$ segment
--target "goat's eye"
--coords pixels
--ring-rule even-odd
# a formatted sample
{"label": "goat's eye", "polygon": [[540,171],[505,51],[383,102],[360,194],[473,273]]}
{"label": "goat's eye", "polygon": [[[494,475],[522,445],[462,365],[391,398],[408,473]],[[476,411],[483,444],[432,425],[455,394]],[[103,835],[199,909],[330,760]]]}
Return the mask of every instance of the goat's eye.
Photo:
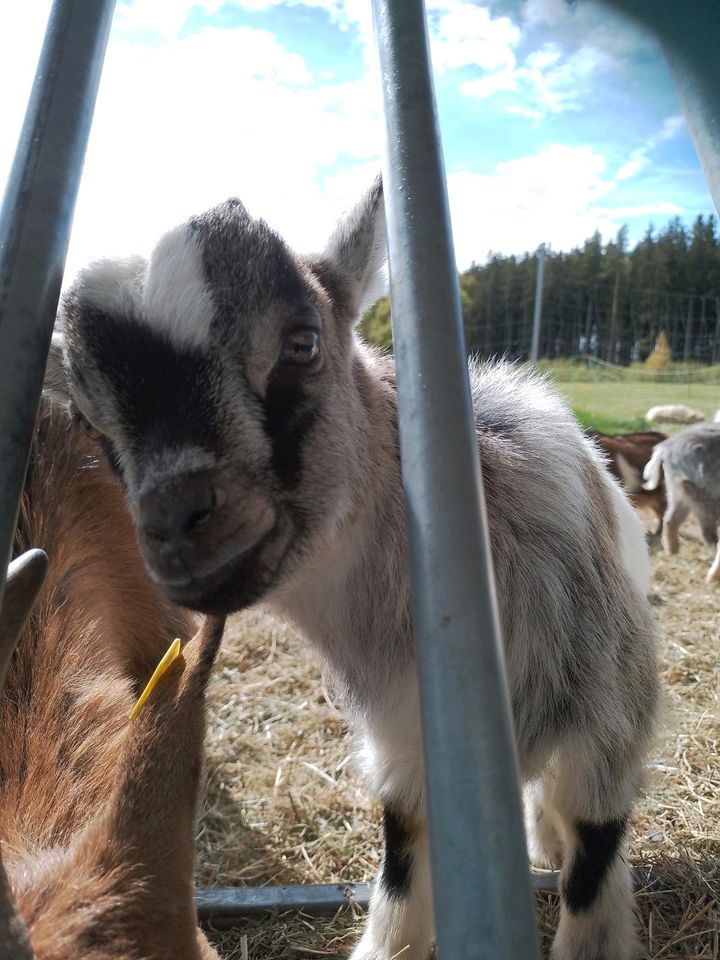
{"label": "goat's eye", "polygon": [[318,360],[320,353],[320,335],[317,329],[310,327],[298,327],[290,332],[283,343],[280,355],[280,361],[284,364],[309,367]]}

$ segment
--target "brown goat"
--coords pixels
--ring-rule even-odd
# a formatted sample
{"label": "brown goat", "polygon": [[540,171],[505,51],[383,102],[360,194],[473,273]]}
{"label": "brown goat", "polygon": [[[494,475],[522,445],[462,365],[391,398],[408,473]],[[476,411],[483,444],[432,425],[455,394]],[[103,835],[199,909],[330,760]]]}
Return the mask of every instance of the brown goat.
{"label": "brown goat", "polygon": [[10,583],[0,619],[0,685],[5,661],[10,660],[0,695],[0,958],[111,960],[206,960],[218,956],[197,927],[193,896],[194,832],[202,766],[205,685],[222,636],[223,620],[208,618],[159,683],[149,701],[132,722],[127,718],[140,690],[175,635],[188,637],[193,621],[164,601],[145,573],[121,491],[89,439],[76,427],[69,428],[66,412],[43,403],[38,420],[14,552],[40,543],[50,556],[47,580],[11,659],[17,585]]}
{"label": "brown goat", "polygon": [[648,509],[654,512],[659,522],[654,535],[661,535],[663,526],[663,519],[667,506],[665,487],[662,481],[656,489],[652,490],[643,489],[643,469],[648,462],[656,445],[667,438],[666,434],[655,431],[636,432],[616,435],[608,435],[592,430],[586,430],[586,435],[592,438],[607,456],[607,468],[621,483],[628,497],[636,509]]}

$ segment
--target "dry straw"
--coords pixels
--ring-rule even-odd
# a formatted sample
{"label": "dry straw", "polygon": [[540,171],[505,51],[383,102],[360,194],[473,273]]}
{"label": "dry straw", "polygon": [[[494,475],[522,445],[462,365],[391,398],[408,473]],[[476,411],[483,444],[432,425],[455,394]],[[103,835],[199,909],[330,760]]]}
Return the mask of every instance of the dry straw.
{"label": "dry straw", "polygon": [[[352,761],[345,723],[304,644],[281,626],[258,615],[246,615],[232,623],[210,691],[211,712],[208,745],[209,784],[205,812],[200,823],[198,883],[206,886],[367,880],[373,877],[379,862],[378,810],[366,794]],[[638,896],[639,924],[649,960],[720,960],[720,587],[708,587],[703,580],[712,555],[690,524],[678,557],[665,558],[653,543],[654,574],[653,597],[662,635],[662,673],[665,690],[664,722],[649,772],[647,793],[634,818],[631,857],[643,880]],[[229,960],[347,957],[362,920],[345,910],[333,918],[318,919],[295,914],[248,920],[235,930],[215,934],[220,953]],[[538,921],[546,951],[557,919],[557,896],[538,896]]]}

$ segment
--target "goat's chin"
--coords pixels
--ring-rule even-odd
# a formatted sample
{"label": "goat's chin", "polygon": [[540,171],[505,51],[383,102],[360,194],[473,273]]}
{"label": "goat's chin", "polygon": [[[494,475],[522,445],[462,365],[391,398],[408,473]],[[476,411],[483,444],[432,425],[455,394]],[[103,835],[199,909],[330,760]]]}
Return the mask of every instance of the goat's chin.
{"label": "goat's chin", "polygon": [[159,582],[160,587],[171,602],[206,615],[225,616],[244,609],[255,603],[268,591],[275,581],[280,558],[264,556],[269,552],[262,541],[253,549],[234,558],[208,574],[189,578],[185,581]]}

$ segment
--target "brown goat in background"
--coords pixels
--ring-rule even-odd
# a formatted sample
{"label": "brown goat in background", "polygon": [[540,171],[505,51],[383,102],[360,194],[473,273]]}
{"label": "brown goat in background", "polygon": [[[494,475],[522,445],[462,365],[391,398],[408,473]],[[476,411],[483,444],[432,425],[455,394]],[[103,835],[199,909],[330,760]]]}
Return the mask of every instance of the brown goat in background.
{"label": "brown goat in background", "polygon": [[589,429],[584,432],[600,447],[607,458],[607,466],[610,471],[621,483],[630,501],[636,509],[647,509],[653,511],[658,521],[655,536],[662,533],[664,515],[667,507],[667,503],[664,483],[661,481],[656,489],[650,490],[643,489],[643,469],[650,459],[656,445],[667,439],[667,435],[657,431],[645,431],[614,435],[608,435]]}
{"label": "brown goat in background", "polygon": [[209,618],[173,664],[134,721],[127,717],[150,673],[175,636],[188,637],[193,630],[192,619],[164,601],[145,573],[123,496],[92,442],[75,426],[68,428],[67,412],[46,403],[40,408],[14,552],[39,544],[50,556],[47,580],[11,659],[16,584],[9,583],[0,624],[0,681],[8,658],[7,676],[0,690],[0,839],[5,877],[0,866],[0,958],[48,960],[130,960],[206,960],[218,956],[197,927],[193,895],[194,841],[205,727],[203,691],[222,636],[222,620]]}

